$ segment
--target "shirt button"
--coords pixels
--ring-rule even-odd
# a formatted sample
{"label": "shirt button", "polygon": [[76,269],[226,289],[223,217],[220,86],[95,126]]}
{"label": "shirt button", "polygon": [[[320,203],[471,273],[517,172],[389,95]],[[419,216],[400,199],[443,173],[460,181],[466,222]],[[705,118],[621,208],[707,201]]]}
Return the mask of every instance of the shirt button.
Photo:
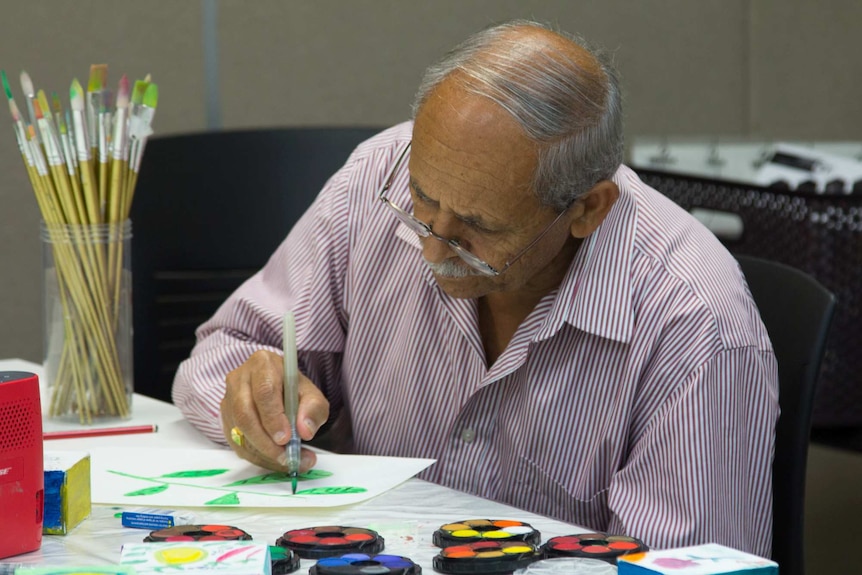
{"label": "shirt button", "polygon": [[476,434],[474,430],[470,428],[465,428],[461,433],[461,439],[466,443],[471,443],[474,441]]}

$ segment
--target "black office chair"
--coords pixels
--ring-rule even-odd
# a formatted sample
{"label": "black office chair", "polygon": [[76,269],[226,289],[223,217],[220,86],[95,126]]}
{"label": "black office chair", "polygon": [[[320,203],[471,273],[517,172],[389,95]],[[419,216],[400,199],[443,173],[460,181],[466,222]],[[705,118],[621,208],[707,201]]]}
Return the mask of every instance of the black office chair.
{"label": "black office chair", "polygon": [[136,392],[171,402],[171,386],[178,364],[189,355],[194,343],[194,329],[212,315],[227,296],[263,265],[331,175],[339,169],[357,144],[380,131],[376,128],[295,128],[214,132],[151,138],[146,148],[132,207],[133,236],[132,265],[134,340],[134,375]]}
{"label": "black office chair", "polygon": [[790,266],[750,256],[737,255],[738,260],[771,339],[778,362],[781,413],[776,430],[775,459],[773,465],[773,544],[772,559],[778,562],[782,575],[802,575],[804,571],[804,508],[807,459],[814,395],[827,337],[835,306],[834,295],[812,277]]}

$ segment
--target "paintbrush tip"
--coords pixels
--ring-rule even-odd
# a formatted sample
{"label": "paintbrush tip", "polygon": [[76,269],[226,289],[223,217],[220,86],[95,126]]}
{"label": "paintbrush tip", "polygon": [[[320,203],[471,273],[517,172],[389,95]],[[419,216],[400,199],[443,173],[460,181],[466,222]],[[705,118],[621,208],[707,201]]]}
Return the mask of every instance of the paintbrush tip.
{"label": "paintbrush tip", "polygon": [[127,76],[123,75],[120,80],[116,97],[116,108],[120,109],[127,108],[129,103],[130,89],[129,81]]}
{"label": "paintbrush tip", "polygon": [[20,78],[23,92],[28,97],[34,95],[34,88],[33,83],[29,75],[26,71],[21,71]]}
{"label": "paintbrush tip", "polygon": [[[42,111],[43,117],[48,116],[46,117],[50,118],[51,111],[51,107],[48,100],[44,90],[39,90],[37,94],[36,99],[34,102],[34,107],[37,101]],[[35,112],[35,106],[34,109]]]}
{"label": "paintbrush tip", "polygon": [[37,120],[38,119],[43,119],[42,107],[38,99],[37,99],[32,102],[34,114]]}
{"label": "paintbrush tip", "polygon": [[70,89],[70,104],[73,111],[83,111],[84,107],[84,102],[83,89],[80,83],[77,79],[73,79]]}
{"label": "paintbrush tip", "polygon": [[157,107],[159,93],[158,92],[158,86],[154,83],[150,83],[147,88],[144,94],[143,105],[153,108]]}
{"label": "paintbrush tip", "polygon": [[13,96],[11,90],[5,70],[0,70],[0,76],[2,76],[2,81],[5,93],[8,99],[12,102]]}
{"label": "paintbrush tip", "polygon": [[291,478],[291,482],[292,492],[295,496],[296,493],[297,487],[297,474],[293,473]]}
{"label": "paintbrush tip", "polygon": [[8,101],[11,115],[12,115],[13,122],[18,122],[20,118],[20,113],[13,99],[10,98]]}
{"label": "paintbrush tip", "polygon": [[134,85],[132,92],[131,100],[132,104],[142,104],[144,95],[148,85],[148,82],[141,80],[137,80]]}
{"label": "paintbrush tip", "polygon": [[88,91],[92,92],[101,91],[105,87],[107,79],[107,64],[93,64],[90,68],[90,74],[89,78]]}

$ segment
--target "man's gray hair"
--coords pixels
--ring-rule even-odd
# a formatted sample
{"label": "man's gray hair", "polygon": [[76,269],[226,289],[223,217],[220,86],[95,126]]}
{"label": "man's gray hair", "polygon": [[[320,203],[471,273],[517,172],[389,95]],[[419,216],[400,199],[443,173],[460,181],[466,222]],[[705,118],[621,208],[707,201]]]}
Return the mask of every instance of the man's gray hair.
{"label": "man's gray hair", "polygon": [[[539,23],[518,19],[486,29],[470,37],[427,69],[414,99],[413,118],[435,87],[451,76],[470,92],[490,99],[509,112],[531,138],[539,145],[538,163],[532,187],[543,204],[561,211],[603,179],[610,179],[622,162],[624,145],[621,99],[618,74],[604,53],[589,47],[579,38],[563,34]],[[538,51],[518,39],[512,31],[525,26],[550,30],[578,44],[596,59],[601,75],[588,70],[562,53],[545,49]]]}

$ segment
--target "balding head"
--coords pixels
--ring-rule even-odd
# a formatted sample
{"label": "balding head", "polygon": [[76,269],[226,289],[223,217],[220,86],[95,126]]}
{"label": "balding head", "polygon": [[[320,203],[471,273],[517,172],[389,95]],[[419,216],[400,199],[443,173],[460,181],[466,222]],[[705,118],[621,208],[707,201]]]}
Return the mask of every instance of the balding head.
{"label": "balding head", "polygon": [[539,148],[539,161],[534,180],[534,190],[544,204],[561,210],[599,181],[610,178],[622,161],[623,143],[619,88],[615,70],[597,53],[584,46],[583,42],[563,35],[534,22],[516,21],[487,29],[469,38],[427,71],[414,100],[414,116],[441,83],[456,83],[468,92],[490,99],[509,113]]}

